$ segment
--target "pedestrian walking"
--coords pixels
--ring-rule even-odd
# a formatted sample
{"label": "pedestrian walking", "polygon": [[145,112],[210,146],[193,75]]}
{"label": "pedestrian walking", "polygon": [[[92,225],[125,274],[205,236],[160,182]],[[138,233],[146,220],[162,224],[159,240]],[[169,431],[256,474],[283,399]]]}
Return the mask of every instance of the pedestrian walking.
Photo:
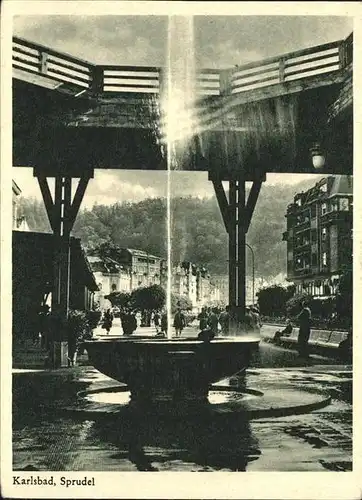
{"label": "pedestrian walking", "polygon": [[132,335],[136,330],[137,328],[137,321],[136,316],[134,312],[130,310],[125,310],[121,316],[121,322],[123,333],[126,336]]}
{"label": "pedestrian walking", "polygon": [[213,308],[208,318],[207,323],[207,324],[210,329],[216,336],[218,333],[219,318],[217,314],[217,309],[215,308]]}
{"label": "pedestrian walking", "polygon": [[160,329],[160,322],[161,318],[159,313],[157,310],[154,314],[153,318],[154,324],[156,331],[156,333],[159,333]]}
{"label": "pedestrian walking", "polygon": [[207,328],[207,324],[208,316],[207,311],[205,307],[203,307],[198,317],[199,321],[199,327],[201,331],[202,331]]}
{"label": "pedestrian walking", "polygon": [[162,334],[167,335],[168,327],[168,321],[167,312],[164,312],[161,317],[161,321],[160,326],[161,324],[161,333],[164,333]]}
{"label": "pedestrian walking", "polygon": [[114,317],[112,311],[109,309],[107,309],[104,314],[102,328],[106,330],[108,336],[112,327]]}
{"label": "pedestrian walking", "polygon": [[309,356],[308,347],[308,343],[310,335],[311,323],[311,311],[305,300],[302,304],[302,310],[298,316],[299,325],[298,344],[298,351],[300,356],[306,358]]}
{"label": "pedestrian walking", "polygon": [[225,310],[220,314],[219,321],[221,328],[221,334],[224,335],[228,335],[229,333],[229,329],[230,311],[230,307],[228,304],[225,308]]}
{"label": "pedestrian walking", "polygon": [[175,329],[176,337],[180,337],[182,333],[182,331],[185,327],[186,326],[186,322],[185,317],[181,309],[178,309],[174,317],[174,320],[173,325]]}

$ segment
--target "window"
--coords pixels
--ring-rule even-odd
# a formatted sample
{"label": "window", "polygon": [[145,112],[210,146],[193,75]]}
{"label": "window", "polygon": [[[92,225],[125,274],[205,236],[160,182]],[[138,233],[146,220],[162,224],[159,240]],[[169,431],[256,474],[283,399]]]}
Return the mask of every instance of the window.
{"label": "window", "polygon": [[313,267],[317,266],[317,254],[313,253],[312,256],[312,260],[311,258],[312,265]]}
{"label": "window", "polygon": [[311,218],[315,218],[316,216],[316,206],[314,203],[311,207]]}
{"label": "window", "polygon": [[321,207],[322,213],[323,216],[327,211],[327,203],[323,203]]}
{"label": "window", "polygon": [[323,252],[322,257],[322,265],[325,266],[327,265],[327,253],[325,252]]}
{"label": "window", "polygon": [[335,199],[330,203],[332,204],[331,209],[333,211],[338,211],[339,209],[338,201],[339,200]]}
{"label": "window", "polygon": [[325,227],[323,228],[322,229],[322,240],[325,241],[327,237],[327,228]]}
{"label": "window", "polygon": [[311,239],[312,243],[316,243],[317,241],[317,230],[315,229],[314,228],[311,232]]}
{"label": "window", "polygon": [[325,183],[320,186],[320,191],[326,193],[327,191],[327,183]]}
{"label": "window", "polygon": [[349,209],[349,202],[348,198],[340,198],[340,210],[343,211],[348,211]]}

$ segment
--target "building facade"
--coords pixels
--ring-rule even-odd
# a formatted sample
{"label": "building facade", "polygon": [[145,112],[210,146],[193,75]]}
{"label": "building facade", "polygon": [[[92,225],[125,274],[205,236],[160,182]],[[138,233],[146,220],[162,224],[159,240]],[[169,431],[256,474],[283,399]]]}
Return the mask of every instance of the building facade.
{"label": "building facade", "polygon": [[104,297],[113,292],[129,293],[138,288],[145,287],[161,283],[161,258],[152,255],[140,250],[124,248],[120,249],[117,261],[108,257],[89,256],[88,259],[90,263],[98,285],[99,291],[95,296],[100,308],[103,309],[110,307],[110,302]]}
{"label": "building facade", "polygon": [[[95,300],[102,310],[112,306],[105,297],[113,292],[129,293],[138,288],[154,285],[160,285],[167,290],[168,275],[167,262],[159,257],[147,253],[141,250],[124,248],[119,250],[117,260],[106,257],[88,256],[89,261],[99,289],[95,296]],[[194,264],[190,262],[182,262],[173,267],[171,279],[171,292],[178,296],[188,298],[191,302],[193,311],[197,312],[220,297],[219,286],[211,283],[210,276],[206,268]]]}
{"label": "building facade", "polygon": [[[216,275],[212,276],[211,281],[213,299],[212,302],[219,302],[225,305],[229,304],[229,277],[226,273],[222,275]],[[245,279],[246,293],[246,304],[253,304],[256,300],[256,294],[258,290],[258,283],[255,278],[253,283],[253,278],[247,275]]]}
{"label": "building facade", "polygon": [[211,298],[210,276],[206,268],[202,266],[198,266],[190,262],[185,261],[180,263],[179,263],[173,268],[171,282],[171,287],[174,294],[188,298],[191,302],[193,311],[196,312],[200,311],[202,307],[210,304]]}
{"label": "building facade", "polygon": [[131,274],[129,269],[110,258],[102,258],[95,256],[88,256],[88,260],[90,264],[98,286],[98,290],[95,294],[94,300],[102,310],[111,307],[110,303],[107,299],[103,298],[112,292],[117,292],[129,293],[131,290]]}
{"label": "building facade", "polygon": [[324,178],[308,191],[296,194],[293,202],[287,208],[287,229],[283,234],[283,240],[287,242],[287,280],[296,283],[296,293],[305,292],[313,296],[327,297],[335,294],[341,274],[352,267],[353,215],[353,186],[352,177],[339,175]]}

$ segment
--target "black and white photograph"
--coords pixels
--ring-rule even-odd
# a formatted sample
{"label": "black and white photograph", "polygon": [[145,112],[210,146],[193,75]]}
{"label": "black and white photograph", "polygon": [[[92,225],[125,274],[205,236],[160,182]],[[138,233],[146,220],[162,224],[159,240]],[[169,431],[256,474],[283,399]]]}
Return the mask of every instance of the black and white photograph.
{"label": "black and white photograph", "polygon": [[[332,498],[358,498],[356,444],[353,414],[356,409],[353,345],[356,341],[356,285],[360,271],[356,208],[356,124],[354,96],[358,31],[357,10],[297,10],[304,2],[268,3],[273,7],[256,14],[234,1],[227,8],[208,2],[163,2],[53,2],[18,9],[8,0],[7,80],[2,85],[2,103],[11,116],[1,124],[7,132],[1,165],[3,202],[2,215],[2,309],[8,319],[2,322],[2,387],[8,392],[2,410],[10,446],[2,454],[2,484],[4,498],[147,498],[154,486],[160,498],[216,498],[217,480],[224,498],[285,498]],[[321,473],[276,476],[269,487],[262,475],[237,473]],[[320,489],[302,490],[310,478],[320,481]],[[253,493],[246,493],[253,482],[259,483]]]}

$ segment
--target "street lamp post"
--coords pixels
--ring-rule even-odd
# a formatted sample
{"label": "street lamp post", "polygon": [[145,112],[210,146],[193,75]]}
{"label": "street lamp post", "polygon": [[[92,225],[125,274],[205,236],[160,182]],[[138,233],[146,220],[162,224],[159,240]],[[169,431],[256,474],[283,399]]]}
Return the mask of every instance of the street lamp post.
{"label": "street lamp post", "polygon": [[250,249],[252,257],[252,299],[254,305],[255,299],[255,257],[253,249],[248,243],[245,243],[245,247],[246,246]]}

